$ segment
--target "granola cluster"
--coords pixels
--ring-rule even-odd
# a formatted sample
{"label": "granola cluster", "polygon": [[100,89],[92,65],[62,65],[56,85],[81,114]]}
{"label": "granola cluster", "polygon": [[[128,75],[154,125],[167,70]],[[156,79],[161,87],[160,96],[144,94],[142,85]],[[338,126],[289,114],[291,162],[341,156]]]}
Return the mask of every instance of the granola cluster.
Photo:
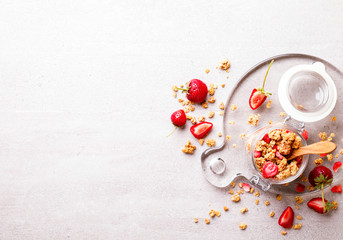
{"label": "granola cluster", "polygon": [[294,149],[298,149],[301,145],[301,138],[294,133],[287,130],[279,129],[275,129],[266,134],[266,139],[265,137],[257,142],[255,149],[255,152],[259,152],[260,157],[255,157],[255,162],[256,166],[260,172],[262,172],[263,166],[266,162],[270,161],[278,166],[278,172],[274,179],[280,180],[285,179],[296,174],[299,168],[299,164],[301,163],[302,157],[299,157],[298,159],[287,161],[287,157],[289,157]]}

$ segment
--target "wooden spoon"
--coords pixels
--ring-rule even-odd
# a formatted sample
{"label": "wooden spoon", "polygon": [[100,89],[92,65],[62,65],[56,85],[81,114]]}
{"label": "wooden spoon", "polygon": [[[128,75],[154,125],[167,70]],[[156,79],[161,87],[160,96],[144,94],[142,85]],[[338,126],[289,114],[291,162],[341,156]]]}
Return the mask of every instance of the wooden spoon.
{"label": "wooden spoon", "polygon": [[308,154],[324,154],[329,153],[335,150],[337,147],[335,143],[328,141],[322,141],[303,147],[299,147],[301,148],[294,150],[292,154],[287,160],[291,160],[299,156],[305,155]]}

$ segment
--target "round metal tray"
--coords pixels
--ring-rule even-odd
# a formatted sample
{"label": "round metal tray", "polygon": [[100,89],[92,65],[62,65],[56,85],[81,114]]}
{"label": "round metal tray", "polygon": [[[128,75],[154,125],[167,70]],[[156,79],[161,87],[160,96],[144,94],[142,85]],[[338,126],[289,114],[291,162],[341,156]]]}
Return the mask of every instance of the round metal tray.
{"label": "round metal tray", "polygon": [[[305,192],[301,193],[296,192],[296,187],[298,183],[308,186],[308,182],[301,181],[301,177],[292,182],[287,185],[273,185],[266,187],[263,179],[256,179],[256,171],[247,155],[248,153],[245,148],[245,139],[238,138],[242,132],[247,135],[256,131],[263,126],[268,125],[268,121],[277,122],[282,122],[284,118],[280,117],[280,112],[284,112],[281,106],[277,95],[278,89],[278,84],[281,77],[289,68],[299,64],[311,64],[318,61],[324,64],[327,72],[334,81],[338,92],[338,97],[336,105],[331,114],[326,118],[318,122],[306,123],[304,128],[310,133],[306,144],[310,144],[321,140],[318,136],[319,132],[335,133],[333,140],[337,145],[337,149],[332,153],[334,157],[332,161],[328,161],[326,157],[323,157],[324,163],[322,164],[332,170],[334,162],[341,161],[342,155],[337,158],[334,156],[339,153],[342,143],[340,136],[343,136],[343,127],[339,124],[343,114],[341,110],[343,107],[343,97],[340,93],[343,87],[343,74],[340,70],[330,63],[317,57],[303,54],[282,54],[264,60],[254,66],[248,71],[232,86],[228,90],[228,99],[225,106],[223,121],[223,132],[224,136],[229,135],[232,137],[229,141],[225,141],[218,147],[207,149],[201,154],[201,161],[204,177],[213,185],[219,187],[226,187],[237,177],[242,176],[246,178],[253,184],[257,183],[257,187],[261,188],[270,192],[291,195],[301,195],[315,193],[319,190],[310,191],[306,188]],[[261,87],[264,76],[269,64],[273,58],[275,61],[269,72],[265,88],[267,90],[273,94],[262,106],[255,110],[250,109],[249,104],[249,97],[253,88]],[[225,169],[224,173],[216,174],[210,169],[211,160],[220,158],[225,164]],[[314,160],[320,156],[317,155],[309,155],[309,164],[302,175],[308,177],[309,172],[315,167]],[[261,114],[260,119],[256,127],[248,125],[248,118],[249,114]],[[334,179],[332,185],[335,185],[343,180],[342,167],[334,175]],[[234,111],[230,110],[231,104],[235,104],[239,107]],[[270,100],[272,100],[271,108],[266,108],[266,103]],[[332,123],[331,116],[335,116],[338,119]],[[233,144],[237,144],[237,148],[233,148]],[[305,92],[302,94],[311,94],[311,92]],[[234,121],[234,124],[229,124],[229,121]]]}

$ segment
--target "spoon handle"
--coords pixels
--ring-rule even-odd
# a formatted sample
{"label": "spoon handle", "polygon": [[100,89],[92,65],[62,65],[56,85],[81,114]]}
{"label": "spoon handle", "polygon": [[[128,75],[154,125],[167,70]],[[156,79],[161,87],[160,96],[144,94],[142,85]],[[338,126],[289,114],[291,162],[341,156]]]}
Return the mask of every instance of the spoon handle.
{"label": "spoon handle", "polygon": [[329,153],[333,151],[337,148],[337,145],[335,143],[327,141],[322,141],[320,142],[314,143],[310,145],[305,146],[293,151],[292,155],[287,159],[290,160],[291,160],[299,156],[305,155],[308,154],[324,154]]}

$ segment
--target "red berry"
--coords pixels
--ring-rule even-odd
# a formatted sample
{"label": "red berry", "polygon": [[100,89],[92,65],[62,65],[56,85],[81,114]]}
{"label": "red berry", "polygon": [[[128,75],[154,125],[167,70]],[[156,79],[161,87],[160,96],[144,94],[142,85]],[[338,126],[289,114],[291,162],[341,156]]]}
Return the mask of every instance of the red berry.
{"label": "red berry", "polygon": [[338,185],[333,187],[332,186],[331,191],[334,193],[342,193],[342,186],[340,185]]}
{"label": "red berry", "polygon": [[205,83],[198,79],[193,79],[188,83],[188,87],[189,87],[187,91],[187,99],[193,102],[200,103],[206,100],[207,95],[208,93],[208,89]]}
{"label": "red berry", "polygon": [[296,187],[296,191],[300,193],[304,192],[305,190],[305,185],[304,185],[300,183],[298,183]]}
{"label": "red berry", "polygon": [[[311,209],[312,209],[317,212],[322,214],[324,213],[323,199],[318,197],[319,198],[314,198],[310,200],[307,204],[307,206]],[[324,199],[325,203],[328,201]],[[325,212],[327,212],[327,208],[326,210]]]}
{"label": "red berry", "polygon": [[203,138],[209,133],[213,126],[213,124],[209,122],[203,122],[192,126],[190,129],[191,132],[195,138],[199,139]]}
{"label": "red berry", "polygon": [[263,166],[262,173],[264,178],[269,178],[275,176],[278,172],[278,166],[272,162],[266,162]]}
{"label": "red berry", "polygon": [[333,171],[336,172],[337,172],[338,168],[340,168],[342,166],[342,162],[338,161],[339,162],[335,162],[333,166]]}
{"label": "red berry", "polygon": [[323,154],[320,154],[320,157],[324,157],[327,156],[327,153]]}
{"label": "red berry", "polygon": [[263,93],[262,92],[257,90],[258,89],[253,89],[253,90],[249,99],[249,104],[252,110],[258,109],[257,108],[261,105],[262,105],[265,100],[266,100],[267,96]]}
{"label": "red berry", "polygon": [[[329,180],[333,178],[333,174],[332,174],[331,170],[324,166],[316,166],[310,173],[308,179],[311,185],[315,187],[317,184],[321,184],[321,183],[325,184],[328,183]],[[320,177],[320,175],[323,175],[324,178],[326,178],[326,181],[322,182],[316,182],[315,178],[316,179]]]}
{"label": "red berry", "polygon": [[269,144],[270,143],[270,139],[268,134],[269,133],[265,134],[262,140]]}
{"label": "red berry", "polygon": [[174,125],[178,127],[181,127],[185,125],[187,120],[186,115],[184,111],[184,110],[180,109],[182,110],[178,110],[174,112],[171,116],[171,120]]}
{"label": "red berry", "polygon": [[262,153],[260,151],[256,151],[255,149],[254,154],[254,158],[258,158],[261,157]]}
{"label": "red berry", "polygon": [[246,183],[242,183],[242,186],[245,192],[250,192],[251,188],[251,186],[250,185]]}
{"label": "red berry", "polygon": [[275,154],[275,156],[281,160],[283,159],[283,156],[277,151]]}
{"label": "red berry", "polygon": [[306,140],[308,140],[308,132],[304,129],[302,133],[303,138]]}
{"label": "red berry", "polygon": [[279,225],[285,228],[291,228],[293,224],[294,218],[294,214],[293,209],[289,206],[288,206],[281,215],[278,222]]}

